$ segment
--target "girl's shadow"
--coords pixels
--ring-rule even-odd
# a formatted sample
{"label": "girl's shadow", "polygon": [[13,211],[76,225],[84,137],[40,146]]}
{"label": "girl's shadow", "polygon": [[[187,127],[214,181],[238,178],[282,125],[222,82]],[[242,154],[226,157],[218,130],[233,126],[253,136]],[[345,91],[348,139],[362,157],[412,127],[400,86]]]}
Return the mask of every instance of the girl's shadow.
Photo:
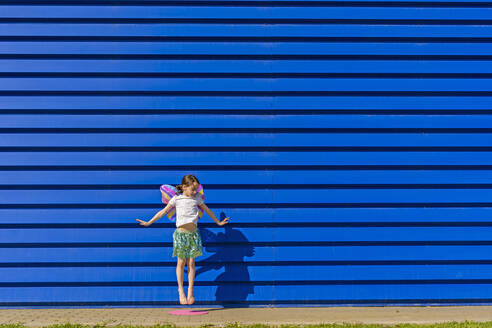
{"label": "girl's shadow", "polygon": [[[196,271],[195,276],[212,269],[217,270],[223,267],[225,271],[217,276],[215,280],[217,284],[216,295],[216,303],[228,308],[235,307],[249,307],[246,301],[249,294],[254,294],[254,287],[251,282],[247,264],[244,261],[244,257],[250,257],[254,256],[254,247],[250,245],[247,239],[241,231],[232,228],[230,224],[223,225],[224,232],[214,233],[208,229],[200,228],[200,232],[203,244],[206,251],[214,254],[200,261],[202,265]],[[227,246],[222,244],[228,242],[241,243],[237,246]],[[227,216],[222,212],[220,216],[221,221]]]}

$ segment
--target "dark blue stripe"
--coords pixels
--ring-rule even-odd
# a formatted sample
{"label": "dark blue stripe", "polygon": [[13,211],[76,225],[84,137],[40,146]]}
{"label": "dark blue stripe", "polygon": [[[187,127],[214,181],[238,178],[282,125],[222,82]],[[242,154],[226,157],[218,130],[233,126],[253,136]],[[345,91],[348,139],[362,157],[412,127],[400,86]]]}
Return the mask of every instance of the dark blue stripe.
{"label": "dark blue stripe", "polygon": [[[235,228],[265,228],[269,227],[274,228],[290,228],[294,227],[311,228],[317,227],[322,228],[357,227],[492,227],[492,222],[476,222],[472,221],[458,222],[423,222],[419,221],[415,222],[284,222],[266,222],[261,218],[258,223],[229,223],[228,226]],[[69,223],[65,224],[61,223],[31,224],[22,224],[9,223],[5,224],[0,224],[0,229],[92,229],[134,229],[137,224],[131,223]],[[154,223],[151,227],[158,228],[175,228],[175,223]],[[201,223],[200,226],[206,228],[215,228],[218,226],[213,223]]]}
{"label": "dark blue stripe", "polygon": [[196,96],[209,97],[213,96],[236,97],[310,97],[316,96],[333,97],[349,97],[347,96],[358,97],[492,97],[492,91],[129,91],[67,91],[63,90],[35,91],[26,90],[6,91],[1,90],[0,96],[58,96],[62,97],[69,96],[132,96],[136,97],[143,96],[164,96],[187,97]]}
{"label": "dark blue stripe", "polygon": [[433,171],[450,170],[492,170],[492,165],[170,165],[166,166],[162,165],[149,165],[145,166],[137,165],[123,165],[119,166],[113,165],[89,165],[79,166],[35,165],[27,166],[17,165],[15,166],[0,166],[0,171],[135,171],[177,171],[188,170],[213,171],[222,170],[226,171],[249,170],[253,171],[256,170],[261,171],[268,170],[283,171],[288,170],[301,171],[330,170],[337,171],[341,170],[345,171],[360,170],[376,170],[380,171],[391,170],[429,170]]}
{"label": "dark blue stripe", "polygon": [[95,78],[99,77],[114,78],[130,77],[133,78],[221,78],[263,78],[267,79],[274,78],[300,78],[304,79],[315,78],[362,78],[385,79],[389,78],[396,79],[425,79],[444,78],[453,79],[457,78],[462,79],[488,79],[492,78],[492,73],[265,73],[261,72],[253,73],[230,72],[210,73],[202,73],[148,72],[0,72],[0,78]]}
{"label": "dark blue stripe", "polygon": [[492,43],[492,37],[309,37],[305,36],[301,37],[265,37],[249,36],[245,37],[235,36],[138,36],[79,36],[75,35],[71,36],[54,36],[38,35],[34,36],[30,35],[19,36],[0,36],[0,42],[270,42],[299,42],[348,43],[387,43],[391,42],[406,43]]}
{"label": "dark blue stripe", "polygon": [[273,24],[277,25],[281,24],[298,25],[358,25],[362,24],[375,25],[492,25],[492,20],[486,19],[319,19],[301,18],[297,19],[291,18],[273,18],[265,19],[243,18],[108,18],[67,18],[45,17],[0,17],[0,23],[7,23],[11,24],[22,23],[36,23],[81,24],[184,24],[257,24],[266,25]]}
{"label": "dark blue stripe", "polygon": [[0,5],[38,5],[51,6],[55,5],[72,6],[183,6],[206,7],[216,6],[225,7],[411,7],[424,8],[429,7],[434,8],[438,7],[443,8],[491,8],[492,4],[488,2],[443,2],[427,1],[423,2],[411,1],[203,1],[181,0],[177,1],[165,0],[114,0],[109,2],[98,0],[1,0]]}
{"label": "dark blue stripe", "polygon": [[[170,127],[162,128],[113,128],[106,127],[102,128],[0,128],[0,133],[7,134],[44,133],[48,134],[57,133],[73,133],[77,134],[82,133],[88,134],[92,133],[103,134],[126,133],[160,133],[164,134],[175,133],[181,133],[185,134],[194,133],[228,133],[235,134],[242,133],[246,134],[255,133],[282,133],[287,134],[304,133],[331,133],[335,134],[342,133],[359,133],[364,134],[397,133],[452,133],[456,134],[465,133],[492,133],[492,128],[241,128],[237,127],[231,128],[223,128],[219,127],[205,128],[194,127],[191,132],[189,128],[174,128]],[[168,147],[168,149],[179,149],[188,147],[175,146],[177,147]],[[309,147],[303,147],[299,146],[294,148],[301,149],[309,149]],[[346,148],[348,147],[331,147],[334,149]],[[491,150],[492,146],[481,149]],[[360,149],[366,149],[369,147],[357,147]],[[276,147],[263,147],[269,149],[273,149]],[[401,147],[391,147],[394,149],[401,149]],[[195,149],[201,149],[204,147],[195,147]],[[220,149],[224,147],[212,147]],[[414,147],[414,149],[420,149],[420,147]],[[235,147],[229,147],[231,150]]]}
{"label": "dark blue stripe", "polygon": [[[352,246],[488,246],[492,245],[492,240],[484,240],[468,241],[463,241],[339,241],[335,242],[331,241],[303,242],[293,242],[289,241],[283,242],[206,242],[202,244],[207,247],[275,247],[286,247],[290,246],[301,247],[329,247]],[[0,248],[111,248],[120,248],[124,247],[128,248],[147,247],[172,247],[172,242],[87,242],[83,243],[0,243]],[[146,227],[148,230],[150,227]]]}
{"label": "dark blue stripe", "polygon": [[[341,285],[345,286],[358,285],[441,285],[445,284],[458,285],[491,284],[492,279],[425,279],[423,280],[286,280],[264,281],[195,281],[194,286],[214,286],[235,285],[240,284],[244,286],[314,286],[318,285],[327,286],[334,286]],[[119,287],[143,287],[176,286],[176,281],[146,281],[142,282],[136,281],[112,281],[90,282],[0,282],[0,288],[25,287]]]}
{"label": "dark blue stripe", "polygon": [[[230,261],[222,261],[218,262],[210,261],[196,260],[196,267],[203,267],[219,265],[233,265],[249,267],[294,266],[392,266],[435,265],[439,266],[444,265],[492,265],[492,260],[365,260],[313,261],[250,261],[246,262]],[[103,261],[99,262],[18,262],[0,263],[0,268],[28,268],[61,267],[176,267],[176,261],[168,262],[164,261],[154,262],[108,262]]]}
{"label": "dark blue stripe", "polygon": [[0,54],[0,59],[28,59],[47,60],[58,59],[62,60],[87,59],[91,60],[98,59],[104,59],[115,60],[119,59],[126,60],[159,59],[182,60],[371,60],[379,60],[383,61],[392,60],[400,60],[404,61],[413,60],[422,61],[420,60],[439,61],[445,60],[468,61],[488,61],[492,60],[492,55],[395,55],[365,55],[361,54],[351,55],[311,55],[307,54],[299,55],[271,55],[267,54],[259,55],[244,55],[236,54],[232,55],[212,54],[121,54],[28,54],[22,53],[20,54]]}
{"label": "dark blue stripe", "polygon": [[[215,305],[222,305],[226,307],[236,306],[273,305],[292,305],[296,306],[311,305],[331,305],[346,306],[357,305],[361,306],[376,305],[403,305],[414,306],[427,304],[438,305],[465,305],[469,304],[480,305],[488,305],[492,304],[492,299],[476,298],[478,299],[469,298],[464,299],[399,299],[373,300],[369,299],[365,300],[352,300],[348,299],[328,300],[287,300],[283,301],[277,300],[249,301],[195,301],[194,306]],[[112,306],[172,306],[179,305],[179,301],[104,301],[100,302],[0,302],[0,307],[16,306],[39,307],[49,307],[60,306],[64,307],[69,306],[80,307],[97,306],[103,307]]]}
{"label": "dark blue stripe", "polygon": [[[390,114],[397,115],[468,115],[481,115],[492,114],[492,109],[480,109],[476,110],[470,109],[444,109],[440,110],[428,109],[398,109],[394,110],[388,109],[383,110],[379,109],[335,109],[325,110],[321,109],[317,110],[306,109],[302,111],[297,110],[280,109],[270,110],[226,109],[222,110],[210,109],[173,109],[172,111],[161,109],[141,109],[137,110],[117,109],[29,109],[18,108],[20,109],[0,109],[0,115],[5,114],[28,115],[32,114],[45,115],[57,114],[58,115],[114,115],[175,115],[196,114],[205,115],[209,114],[232,115],[296,115],[300,116],[309,115],[317,115],[321,114],[326,115],[354,115],[358,114],[371,115],[386,115]],[[388,147],[374,147],[384,149]],[[336,149],[346,148],[341,146]]]}
{"label": "dark blue stripe", "polygon": [[[266,208],[270,209],[283,208],[454,208],[458,207],[467,208],[475,208],[492,207],[492,203],[488,202],[470,202],[464,203],[452,202],[430,203],[415,202],[403,203],[380,203],[369,202],[365,203],[291,203],[287,204],[281,203],[207,203],[208,208],[220,208],[224,209],[243,208],[253,209],[254,208]],[[30,204],[0,204],[0,209],[133,209],[150,208],[155,209],[162,208],[162,203],[135,204],[127,203],[123,204],[117,203],[106,203],[102,204],[80,203],[70,204],[66,203],[56,204]]]}
{"label": "dark blue stripe", "polygon": [[109,151],[114,152],[180,152],[221,152],[228,151],[235,152],[239,151],[244,152],[261,152],[265,151],[276,152],[318,152],[322,151],[337,152],[406,152],[410,151],[429,152],[488,152],[492,151],[492,147],[488,146],[422,146],[418,147],[412,146],[238,146],[234,147],[224,146],[202,146],[198,147],[190,146],[110,146],[43,146],[39,147],[35,146],[14,146],[10,147],[0,147],[0,152],[105,152]]}

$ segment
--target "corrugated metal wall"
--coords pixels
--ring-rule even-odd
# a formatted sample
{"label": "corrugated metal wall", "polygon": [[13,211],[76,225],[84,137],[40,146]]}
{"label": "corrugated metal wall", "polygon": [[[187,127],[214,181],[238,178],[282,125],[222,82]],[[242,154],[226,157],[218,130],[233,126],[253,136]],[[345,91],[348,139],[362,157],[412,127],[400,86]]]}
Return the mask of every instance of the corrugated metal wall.
{"label": "corrugated metal wall", "polygon": [[0,1],[0,220],[0,306],[178,306],[175,259],[171,257],[173,223],[164,218],[148,228],[140,227],[135,219],[149,220],[161,207],[160,184],[178,184],[183,174],[194,173],[205,187],[206,203],[220,217],[231,216],[231,224],[219,228],[206,214],[200,223],[206,254],[197,260],[195,295],[199,306],[281,306],[371,304],[464,304],[492,303],[492,271],[491,152],[492,3],[447,1],[117,1]]}

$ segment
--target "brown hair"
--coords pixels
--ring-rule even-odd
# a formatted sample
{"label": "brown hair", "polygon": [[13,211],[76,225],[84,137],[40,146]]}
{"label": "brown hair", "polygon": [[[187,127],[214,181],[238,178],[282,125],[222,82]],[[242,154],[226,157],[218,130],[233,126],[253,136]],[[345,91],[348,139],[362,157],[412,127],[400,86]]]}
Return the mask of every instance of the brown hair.
{"label": "brown hair", "polygon": [[195,183],[200,184],[198,180],[195,176],[191,174],[188,174],[184,176],[181,181],[181,184],[176,186],[176,188],[178,191],[178,193],[183,193],[182,185],[183,186],[189,186],[194,184]]}

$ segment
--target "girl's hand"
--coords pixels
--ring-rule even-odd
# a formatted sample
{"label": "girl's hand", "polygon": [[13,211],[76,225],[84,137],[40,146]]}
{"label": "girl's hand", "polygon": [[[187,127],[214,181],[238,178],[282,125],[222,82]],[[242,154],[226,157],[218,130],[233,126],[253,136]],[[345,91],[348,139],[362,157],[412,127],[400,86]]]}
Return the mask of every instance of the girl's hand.
{"label": "girl's hand", "polygon": [[140,222],[140,225],[149,226],[151,225],[151,223],[137,219],[136,220]]}
{"label": "girl's hand", "polygon": [[230,217],[226,217],[224,220],[218,223],[219,226],[222,226],[228,223]]}

